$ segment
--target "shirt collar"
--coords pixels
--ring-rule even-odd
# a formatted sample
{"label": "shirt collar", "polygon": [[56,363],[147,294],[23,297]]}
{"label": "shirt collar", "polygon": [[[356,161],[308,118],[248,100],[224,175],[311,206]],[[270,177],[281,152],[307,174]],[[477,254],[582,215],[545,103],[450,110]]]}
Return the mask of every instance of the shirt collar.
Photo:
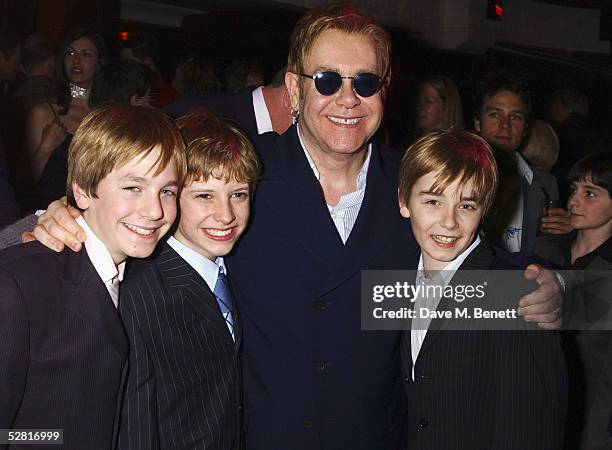
{"label": "shirt collar", "polygon": [[259,135],[263,134],[267,132],[271,132],[275,130],[273,130],[272,124],[269,112],[267,108],[263,94],[263,87],[261,86],[252,91],[252,97],[257,129]]}
{"label": "shirt collar", "polygon": [[[366,158],[357,178],[357,190],[365,189],[367,178],[367,173],[370,161],[371,155],[372,145],[373,144],[369,143]],[[317,180],[320,180],[320,173],[317,168],[315,162],[310,155],[303,142],[299,129],[299,124],[297,124],[297,132],[300,144],[304,152],[308,162]]]}
{"label": "shirt collar", "polygon": [[213,291],[218,277],[219,267],[223,267],[224,273],[228,273],[224,263],[224,257],[217,257],[214,262],[177,240],[174,236],[169,236],[167,243],[203,278],[211,290]]}
{"label": "shirt collar", "polygon": [[[481,240],[479,236],[477,235],[473,243],[456,258],[452,261],[447,264],[439,273],[444,283],[447,284],[451,281],[455,271],[458,270],[461,265],[464,261],[475,248],[480,244]],[[422,252],[419,259],[417,271],[417,276],[424,277],[424,270]]]}
{"label": "shirt collar", "polygon": [[125,261],[116,266],[112,258],[110,253],[102,241],[100,240],[89,226],[82,215],[75,220],[85,232],[86,235],[85,248],[90,260],[99,276],[105,284],[112,283],[113,279],[117,276],[119,281],[123,280],[125,265]]}
{"label": "shirt collar", "polygon": [[515,152],[517,160],[517,168],[522,177],[526,179],[529,185],[531,185],[533,180],[533,171],[529,165],[519,153]]}

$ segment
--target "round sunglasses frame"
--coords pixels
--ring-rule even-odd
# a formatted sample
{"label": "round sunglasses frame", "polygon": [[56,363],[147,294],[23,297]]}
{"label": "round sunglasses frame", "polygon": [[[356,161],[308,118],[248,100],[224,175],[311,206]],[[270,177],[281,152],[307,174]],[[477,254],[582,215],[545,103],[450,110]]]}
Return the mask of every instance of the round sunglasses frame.
{"label": "round sunglasses frame", "polygon": [[[360,73],[354,76],[341,76],[338,72],[332,71],[320,71],[310,75],[303,73],[298,73],[298,75],[314,80],[315,87],[320,94],[325,96],[329,96],[333,95],[341,89],[343,79],[348,79],[352,80],[352,90],[358,95],[365,98],[373,96],[382,89],[383,81],[381,77],[376,74],[368,72]],[[377,84],[370,87],[376,89],[372,91],[367,85],[374,80]],[[322,83],[328,83],[327,86]]]}

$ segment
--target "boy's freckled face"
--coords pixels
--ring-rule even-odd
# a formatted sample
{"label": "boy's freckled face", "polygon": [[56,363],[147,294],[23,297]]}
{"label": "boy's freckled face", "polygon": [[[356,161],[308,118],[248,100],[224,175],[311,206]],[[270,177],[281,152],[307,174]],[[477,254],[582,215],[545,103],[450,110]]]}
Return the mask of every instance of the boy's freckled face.
{"label": "boy's freckled face", "polygon": [[571,214],[571,224],[574,229],[588,230],[608,228],[612,229],[612,200],[607,190],[588,181],[583,181],[573,182],[570,188],[570,196],[568,200],[568,209]]}
{"label": "boy's freckled face", "polygon": [[422,252],[424,268],[428,270],[441,270],[469,247],[479,227],[483,211],[481,205],[472,198],[473,184],[470,180],[459,192],[459,178],[451,183],[443,192],[433,193],[431,189],[438,177],[438,173],[428,173],[417,180],[413,187],[407,204],[400,203],[400,212],[403,217],[410,218],[413,232]]}
{"label": "boy's freckled face", "polygon": [[73,185],[74,194],[78,205],[83,210],[83,216],[94,233],[105,245],[117,265],[129,257],[144,258],[152,253],[161,237],[167,232],[175,220],[177,211],[176,196],[178,188],[177,174],[174,164],[170,163],[159,175],[155,175],[157,168],[155,164],[160,153],[159,148],[155,148],[144,158],[136,158],[121,167],[114,169],[98,183],[96,197],[87,195],[77,185]]}
{"label": "boy's freckled face", "polygon": [[227,255],[231,250],[246,227],[248,221],[250,209],[250,192],[248,183],[231,180],[227,183],[211,176],[207,181],[200,180],[186,184],[181,192],[180,201],[180,220],[174,236],[180,242],[209,259],[213,261],[218,257]]}

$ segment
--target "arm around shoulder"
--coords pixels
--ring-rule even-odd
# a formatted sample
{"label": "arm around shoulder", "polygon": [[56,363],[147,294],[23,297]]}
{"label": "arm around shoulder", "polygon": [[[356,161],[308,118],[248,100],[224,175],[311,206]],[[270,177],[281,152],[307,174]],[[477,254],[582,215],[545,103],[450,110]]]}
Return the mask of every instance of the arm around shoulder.
{"label": "arm around shoulder", "polygon": [[35,214],[31,214],[4,228],[0,232],[0,250],[21,243],[21,235],[26,232],[31,232],[36,225],[38,218]]}

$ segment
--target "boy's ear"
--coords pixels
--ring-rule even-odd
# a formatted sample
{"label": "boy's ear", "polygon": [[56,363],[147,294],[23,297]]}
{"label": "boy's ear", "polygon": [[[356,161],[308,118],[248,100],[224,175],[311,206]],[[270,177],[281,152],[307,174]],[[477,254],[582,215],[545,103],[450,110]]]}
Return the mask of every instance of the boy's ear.
{"label": "boy's ear", "polygon": [[[400,215],[405,218],[409,218],[410,216],[410,212],[408,208],[400,198],[398,201],[399,205]],[[398,199],[399,197],[399,189],[398,191]]]}
{"label": "boy's ear", "polygon": [[71,186],[72,188],[74,198],[77,205],[80,210],[83,211],[87,210],[90,205],[90,195],[87,194],[86,191],[79,186],[76,181],[73,181]]}
{"label": "boy's ear", "polygon": [[480,133],[481,129],[480,128],[480,119],[478,115],[474,115],[473,121],[474,123],[474,128],[477,133]]}

